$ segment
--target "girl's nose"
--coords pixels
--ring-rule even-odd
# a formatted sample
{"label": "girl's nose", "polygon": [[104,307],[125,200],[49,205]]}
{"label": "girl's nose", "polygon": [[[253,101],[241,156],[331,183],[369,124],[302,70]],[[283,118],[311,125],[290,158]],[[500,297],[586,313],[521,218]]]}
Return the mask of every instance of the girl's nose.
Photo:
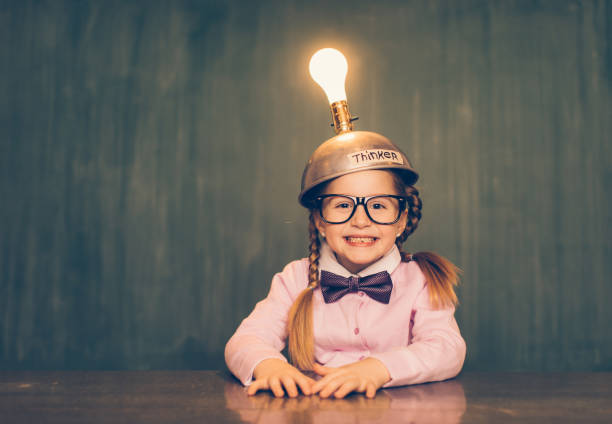
{"label": "girl's nose", "polygon": [[364,227],[368,226],[372,223],[371,222],[365,211],[365,205],[361,204],[362,205],[357,205],[356,208],[355,212],[351,220],[352,225],[356,226],[357,227]]}

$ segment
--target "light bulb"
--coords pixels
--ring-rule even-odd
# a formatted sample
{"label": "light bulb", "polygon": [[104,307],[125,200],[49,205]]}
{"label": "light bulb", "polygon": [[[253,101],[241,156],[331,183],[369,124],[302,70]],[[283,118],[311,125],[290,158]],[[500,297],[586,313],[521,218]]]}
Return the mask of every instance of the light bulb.
{"label": "light bulb", "polygon": [[330,104],[347,99],[345,88],[345,80],[348,69],[348,65],[346,59],[342,53],[335,49],[331,48],[325,48],[316,52],[312,57],[310,61],[309,68],[310,73],[315,82],[320,85],[327,95]]}

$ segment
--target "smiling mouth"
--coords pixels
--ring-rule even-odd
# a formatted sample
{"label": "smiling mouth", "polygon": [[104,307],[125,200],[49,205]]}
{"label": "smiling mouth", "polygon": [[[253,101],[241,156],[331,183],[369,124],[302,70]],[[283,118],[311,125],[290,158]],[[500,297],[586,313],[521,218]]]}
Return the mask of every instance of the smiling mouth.
{"label": "smiling mouth", "polygon": [[344,237],[347,242],[348,243],[352,245],[370,245],[374,243],[377,239],[376,237],[360,237],[346,236],[348,237]]}

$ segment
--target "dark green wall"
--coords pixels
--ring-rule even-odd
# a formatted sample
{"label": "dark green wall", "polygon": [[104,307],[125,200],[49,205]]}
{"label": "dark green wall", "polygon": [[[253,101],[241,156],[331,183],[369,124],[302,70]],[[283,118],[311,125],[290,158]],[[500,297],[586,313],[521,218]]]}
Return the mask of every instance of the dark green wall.
{"label": "dark green wall", "polygon": [[352,112],[360,116],[357,128],[382,132],[402,147],[420,172],[425,214],[418,231],[407,243],[408,250],[434,250],[449,257],[465,270],[457,317],[468,344],[468,369],[515,370],[612,370],[611,245],[612,3],[608,1],[286,1],[0,1],[0,368],[93,369],[214,368],[223,366],[222,347],[240,321],[266,293],[273,274],[306,251],[305,213],[296,202],[302,169],[312,150],[332,134],[325,97],[307,74],[308,57],[318,48],[334,45],[349,59],[348,94]]}

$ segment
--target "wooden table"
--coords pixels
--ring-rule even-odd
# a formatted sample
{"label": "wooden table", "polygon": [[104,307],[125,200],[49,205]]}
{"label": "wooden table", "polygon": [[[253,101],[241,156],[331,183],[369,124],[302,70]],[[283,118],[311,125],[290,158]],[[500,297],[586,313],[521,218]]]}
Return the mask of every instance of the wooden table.
{"label": "wooden table", "polygon": [[353,395],[340,400],[301,396],[295,399],[278,399],[265,392],[253,397],[246,396],[243,387],[232,377],[224,371],[186,371],[50,372],[0,371],[0,423],[159,423],[163,422],[194,423],[443,423],[566,422],[570,423],[612,422],[612,373],[463,373],[455,380],[379,391],[373,400],[360,395]]}

